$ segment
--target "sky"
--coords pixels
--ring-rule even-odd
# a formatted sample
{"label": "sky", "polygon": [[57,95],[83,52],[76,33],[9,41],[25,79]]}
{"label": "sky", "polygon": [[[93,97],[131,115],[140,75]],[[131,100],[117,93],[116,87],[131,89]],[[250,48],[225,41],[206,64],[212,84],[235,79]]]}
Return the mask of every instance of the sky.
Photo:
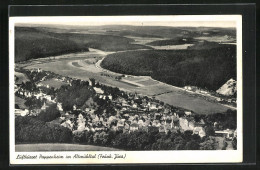
{"label": "sky", "polygon": [[20,24],[27,24],[31,25],[33,24],[54,25],[52,24],[59,25],[63,25],[86,26],[90,26],[113,25],[124,25],[147,26],[162,26],[185,27],[236,27],[237,21],[242,18],[237,15],[193,15],[191,16],[95,16],[73,17],[12,17],[15,21],[15,23]]}

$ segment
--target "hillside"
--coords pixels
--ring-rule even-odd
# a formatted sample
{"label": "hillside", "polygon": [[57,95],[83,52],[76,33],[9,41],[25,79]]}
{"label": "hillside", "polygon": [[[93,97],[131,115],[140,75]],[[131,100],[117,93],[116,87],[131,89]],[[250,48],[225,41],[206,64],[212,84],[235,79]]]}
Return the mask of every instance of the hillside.
{"label": "hillside", "polygon": [[134,40],[128,38],[117,36],[112,35],[90,34],[66,33],[65,29],[60,30],[47,28],[43,27],[15,27],[15,62],[23,61],[28,60],[34,58],[39,58],[69,53],[88,51],[88,48],[94,48],[106,51],[120,51],[138,49],[150,49],[152,48],[143,45],[131,44]]}
{"label": "hillside", "polygon": [[101,66],[112,71],[121,73],[125,74],[140,75],[145,75],[150,76],[155,79],[169,84],[181,87],[188,85],[196,86],[209,89],[210,90],[217,90],[221,86],[228,80],[236,75],[236,47],[232,45],[224,45],[226,46],[203,50],[155,50],[137,51],[133,51],[111,54],[106,57],[101,64]]}
{"label": "hillside", "polygon": [[49,56],[75,52],[82,51],[88,51],[88,47],[82,45],[74,42],[55,37],[50,34],[43,32],[38,31],[37,29],[31,28],[16,27],[15,32],[15,62],[23,61],[26,60],[34,58],[48,57]]}

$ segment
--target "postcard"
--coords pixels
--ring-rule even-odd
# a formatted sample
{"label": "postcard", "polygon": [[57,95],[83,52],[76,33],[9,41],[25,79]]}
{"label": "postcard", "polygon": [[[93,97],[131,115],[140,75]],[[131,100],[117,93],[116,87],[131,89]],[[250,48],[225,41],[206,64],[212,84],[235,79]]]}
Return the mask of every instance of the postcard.
{"label": "postcard", "polygon": [[139,16],[63,16],[41,17],[9,17],[9,69],[10,89],[9,93],[10,149],[10,165],[43,164],[121,164],[144,163],[230,163],[243,161],[242,96],[242,15],[141,15]]}

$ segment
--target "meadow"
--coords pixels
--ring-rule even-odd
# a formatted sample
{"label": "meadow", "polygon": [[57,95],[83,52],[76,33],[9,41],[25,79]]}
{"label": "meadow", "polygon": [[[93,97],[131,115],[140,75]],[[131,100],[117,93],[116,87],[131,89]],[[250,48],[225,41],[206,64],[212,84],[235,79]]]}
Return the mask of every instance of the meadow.
{"label": "meadow", "polygon": [[93,145],[75,144],[71,144],[53,143],[46,143],[40,144],[42,143],[38,143],[36,144],[16,144],[15,147],[15,151],[18,152],[22,152],[27,151],[25,152],[46,151],[119,151],[122,149],[119,149],[108,147],[97,146]]}

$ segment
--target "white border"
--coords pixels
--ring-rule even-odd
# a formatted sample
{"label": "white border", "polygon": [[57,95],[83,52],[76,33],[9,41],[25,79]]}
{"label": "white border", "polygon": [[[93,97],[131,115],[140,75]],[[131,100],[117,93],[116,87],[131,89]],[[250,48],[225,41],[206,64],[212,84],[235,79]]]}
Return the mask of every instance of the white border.
{"label": "white border", "polygon": [[[174,16],[170,15],[168,16],[97,16],[75,17],[10,17],[9,20],[9,91],[9,135],[10,141],[9,145],[10,155],[10,164],[109,164],[132,163],[221,163],[242,162],[243,158],[242,152],[243,148],[242,139],[243,139],[242,124],[242,60],[242,15],[190,15],[180,16],[176,15]],[[14,25],[17,23],[42,23],[46,22],[51,23],[61,22],[82,23],[88,21],[88,23],[97,22],[97,19],[99,23],[106,23],[103,21],[129,21],[138,21],[142,22],[145,21],[149,22],[154,21],[160,22],[187,21],[233,21],[236,23],[237,33],[237,134],[238,138],[237,143],[237,150],[225,150],[203,151],[128,151],[101,151],[95,152],[91,151],[87,152],[15,152],[15,141],[14,122],[15,118],[14,113],[14,42],[15,35],[14,34]],[[67,158],[50,160],[40,159],[35,160],[27,159],[16,159],[18,154],[43,155],[64,155],[62,156],[69,155],[73,156],[75,153],[84,154],[112,154],[117,153],[126,154],[126,159],[65,159]]]}

